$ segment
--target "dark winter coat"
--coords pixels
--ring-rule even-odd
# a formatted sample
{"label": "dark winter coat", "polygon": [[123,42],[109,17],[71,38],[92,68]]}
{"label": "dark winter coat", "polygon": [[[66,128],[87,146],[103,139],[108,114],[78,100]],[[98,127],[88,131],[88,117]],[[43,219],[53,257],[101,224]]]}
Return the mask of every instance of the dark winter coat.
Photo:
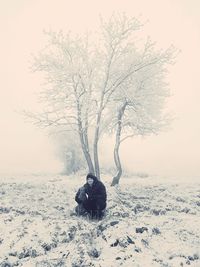
{"label": "dark winter coat", "polygon": [[[76,202],[79,204],[81,204],[82,203],[84,207],[87,211],[98,210],[104,210],[106,207],[106,202],[107,198],[106,189],[103,183],[100,181],[94,176],[93,180],[94,180],[93,184],[91,187],[87,182],[83,187],[85,192],[85,197],[83,193],[82,195],[81,189],[80,188],[75,197]],[[85,198],[86,195],[87,199],[85,199]]]}

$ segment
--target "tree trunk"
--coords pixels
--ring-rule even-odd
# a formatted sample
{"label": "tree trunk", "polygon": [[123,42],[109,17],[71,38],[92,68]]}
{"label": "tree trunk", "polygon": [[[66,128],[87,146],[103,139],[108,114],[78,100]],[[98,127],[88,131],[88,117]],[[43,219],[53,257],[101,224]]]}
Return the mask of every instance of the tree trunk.
{"label": "tree trunk", "polygon": [[74,84],[74,92],[76,97],[77,113],[78,133],[79,132],[80,141],[83,153],[85,157],[88,167],[88,171],[92,173],[94,173],[94,166],[91,157],[89,149],[88,137],[87,128],[88,127],[87,122],[88,116],[86,119],[86,124],[84,128],[83,126],[83,122],[81,114],[81,108],[80,99],[80,95],[78,95],[77,90],[77,86],[78,85]]}
{"label": "tree trunk", "polygon": [[88,103],[85,115],[85,123],[83,135],[84,139],[84,143],[86,148],[85,157],[87,162],[88,168],[90,173],[94,173],[94,165],[92,161],[90,150],[89,148],[90,148],[89,144],[88,135],[88,124],[89,126],[88,119],[89,109],[89,105],[91,98],[91,86],[89,86],[88,97],[87,96],[88,102]]}
{"label": "tree trunk", "polygon": [[117,127],[116,134],[116,139],[114,151],[114,161],[116,166],[117,172],[117,173],[113,179],[111,185],[111,186],[115,186],[115,185],[119,184],[120,179],[122,174],[122,168],[119,154],[120,142],[122,126],[122,118],[124,114],[127,103],[126,101],[120,109],[118,113]]}
{"label": "tree trunk", "polygon": [[99,165],[98,150],[99,133],[99,127],[101,115],[101,111],[98,115],[97,120],[97,124],[95,132],[94,143],[93,150],[94,156],[94,160],[95,172],[96,176],[100,181],[100,169]]}
{"label": "tree trunk", "polygon": [[115,186],[115,185],[119,184],[119,181],[121,177],[122,173],[122,169],[119,155],[119,146],[118,144],[115,150],[114,149],[115,164],[117,169],[117,173],[113,179],[111,185],[111,186]]}
{"label": "tree trunk", "polygon": [[87,146],[87,142],[85,143],[84,137],[82,132],[81,131],[80,133],[81,129],[79,129],[79,133],[81,144],[82,150],[84,154],[88,167],[88,171],[92,173],[94,173],[94,168],[90,153],[89,152],[89,147]]}
{"label": "tree trunk", "polygon": [[[106,88],[109,80],[110,74],[110,70],[112,61],[114,54],[114,50],[112,46],[112,51],[110,55],[109,56],[108,63],[106,69],[105,75],[105,79],[102,92],[101,93],[101,98],[98,112],[95,131],[93,152],[94,154],[94,160],[95,172],[96,176],[100,181],[100,170],[98,154],[98,147],[99,135],[101,118],[104,107],[105,108],[104,104],[105,106],[104,100]],[[108,99],[107,100],[108,102]]]}
{"label": "tree trunk", "polygon": [[87,162],[89,172],[92,173],[94,173],[94,168],[91,158],[90,154],[88,152],[84,152],[85,157]]}

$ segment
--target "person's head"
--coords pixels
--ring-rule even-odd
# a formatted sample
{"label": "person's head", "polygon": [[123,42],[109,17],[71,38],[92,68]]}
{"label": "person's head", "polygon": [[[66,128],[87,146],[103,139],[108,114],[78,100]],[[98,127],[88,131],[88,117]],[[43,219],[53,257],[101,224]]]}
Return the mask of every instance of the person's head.
{"label": "person's head", "polygon": [[91,173],[89,173],[86,178],[87,179],[87,183],[91,186],[92,186],[94,182],[97,178]]}
{"label": "person's head", "polygon": [[92,178],[88,178],[87,181],[87,182],[91,187],[93,185],[94,181]]}

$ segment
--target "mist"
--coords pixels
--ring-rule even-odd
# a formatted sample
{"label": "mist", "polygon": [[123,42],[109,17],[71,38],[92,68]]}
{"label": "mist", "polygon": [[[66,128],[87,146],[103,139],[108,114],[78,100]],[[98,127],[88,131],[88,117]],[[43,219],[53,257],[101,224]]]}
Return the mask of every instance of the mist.
{"label": "mist", "polygon": [[[109,4],[104,1],[87,1],[81,2],[59,1],[59,4],[54,1],[26,1],[20,0],[15,2],[11,1],[0,1],[0,26],[2,35],[1,49],[0,108],[1,135],[0,144],[0,158],[1,162],[0,173],[11,172],[58,172],[62,170],[63,164],[56,155],[56,149],[55,144],[45,131],[38,129],[33,125],[26,123],[20,113],[23,109],[38,110],[37,94],[42,90],[42,78],[37,74],[31,73],[30,69],[32,54],[36,54],[45,44],[45,39],[43,33],[44,29],[64,30],[82,34],[85,30],[93,30],[97,27],[100,13],[105,18],[110,16],[114,12],[125,12],[129,15],[143,18],[146,23],[143,30],[145,35],[149,35],[161,47],[166,48],[172,43],[181,51],[174,66],[170,68],[169,79],[171,94],[167,107],[173,114],[175,118],[169,130],[158,135],[143,138],[139,137],[128,140],[122,145],[121,150],[122,164],[129,170],[135,172],[145,172],[156,175],[179,176],[199,176],[200,170],[199,160],[200,156],[200,126],[199,122],[200,106],[198,102],[200,98],[198,68],[200,57],[200,34],[199,30],[200,20],[198,12],[200,5],[198,1],[189,2],[176,0],[163,3],[157,0],[150,4],[148,1],[123,1],[109,1]],[[112,164],[113,141],[108,138],[100,150],[102,162],[107,165]]]}

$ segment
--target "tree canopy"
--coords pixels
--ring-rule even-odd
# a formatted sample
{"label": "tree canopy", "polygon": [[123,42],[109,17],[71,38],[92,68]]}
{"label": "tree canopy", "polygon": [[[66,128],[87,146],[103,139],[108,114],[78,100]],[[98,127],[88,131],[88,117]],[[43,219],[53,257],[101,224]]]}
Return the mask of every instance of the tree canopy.
{"label": "tree canopy", "polygon": [[173,64],[177,53],[176,49],[172,46],[165,50],[158,49],[148,36],[143,42],[137,40],[137,33],[142,30],[143,26],[137,18],[131,18],[121,15],[114,15],[106,22],[101,19],[101,32],[94,38],[88,35],[75,37],[69,33],[48,31],[44,33],[48,36],[48,45],[34,58],[33,71],[44,73],[44,78],[46,82],[46,89],[40,94],[44,104],[44,110],[39,114],[26,113],[38,126],[59,128],[70,130],[74,136],[78,136],[80,146],[87,163],[88,170],[100,178],[100,169],[98,143],[103,134],[110,132],[116,139],[114,151],[114,159],[117,171],[113,185],[119,182],[122,172],[119,151],[120,144],[129,137],[136,135],[146,135],[152,133],[158,133],[168,122],[167,116],[163,113],[165,102],[169,94],[169,87],[165,80],[169,64]]}

